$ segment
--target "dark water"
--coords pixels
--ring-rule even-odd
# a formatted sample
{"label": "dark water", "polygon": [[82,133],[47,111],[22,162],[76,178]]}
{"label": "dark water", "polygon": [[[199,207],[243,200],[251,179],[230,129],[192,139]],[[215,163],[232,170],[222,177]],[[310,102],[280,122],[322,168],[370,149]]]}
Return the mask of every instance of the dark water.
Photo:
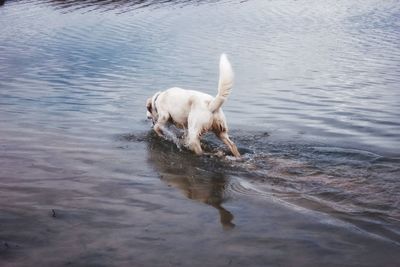
{"label": "dark water", "polygon": [[[243,1],[27,1],[5,1],[0,11],[0,266],[321,266],[397,266],[400,261],[400,27],[400,1],[394,1],[265,1],[261,0]],[[232,136],[244,156],[240,162],[229,157],[199,157],[155,136],[145,118],[145,100],[156,91],[173,86],[196,89],[215,95],[218,76],[218,57],[223,51],[229,55],[236,73],[236,83],[230,98],[224,105]],[[219,141],[207,135],[203,143],[207,151],[227,151]]]}

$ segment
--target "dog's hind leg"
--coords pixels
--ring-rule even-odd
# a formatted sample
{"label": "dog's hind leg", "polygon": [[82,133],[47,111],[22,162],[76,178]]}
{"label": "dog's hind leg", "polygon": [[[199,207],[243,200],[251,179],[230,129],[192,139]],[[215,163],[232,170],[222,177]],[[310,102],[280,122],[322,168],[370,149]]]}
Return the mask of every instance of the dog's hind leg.
{"label": "dog's hind leg", "polygon": [[234,156],[238,158],[240,157],[240,154],[236,146],[232,140],[230,140],[230,139],[227,132],[226,131],[224,132],[219,133],[218,137],[227,145]]}

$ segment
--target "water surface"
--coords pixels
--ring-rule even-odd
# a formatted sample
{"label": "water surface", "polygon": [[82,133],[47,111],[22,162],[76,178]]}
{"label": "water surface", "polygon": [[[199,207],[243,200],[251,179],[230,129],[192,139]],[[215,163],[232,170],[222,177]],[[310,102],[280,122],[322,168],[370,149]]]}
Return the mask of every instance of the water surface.
{"label": "water surface", "polygon": [[[0,239],[0,264],[6,266],[242,266],[282,265],[287,266],[396,266],[400,259],[400,152],[400,71],[400,3],[396,1],[339,1],[328,3],[313,0],[295,1],[178,1],[21,1],[5,1],[0,8]],[[242,161],[234,160],[223,145],[211,135],[204,136],[204,149],[210,152],[224,151],[224,157],[198,157],[168,141],[155,136],[145,118],[145,100],[155,92],[173,86],[195,89],[215,95],[218,78],[218,58],[223,51],[229,55],[236,74],[235,87],[224,107],[233,138],[243,155]]]}

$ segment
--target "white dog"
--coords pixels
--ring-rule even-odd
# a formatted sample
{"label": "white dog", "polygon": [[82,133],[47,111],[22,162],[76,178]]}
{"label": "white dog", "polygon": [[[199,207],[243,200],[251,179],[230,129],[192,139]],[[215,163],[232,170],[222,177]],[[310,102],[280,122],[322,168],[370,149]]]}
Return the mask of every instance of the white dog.
{"label": "white dog", "polygon": [[186,90],[175,87],[155,94],[147,100],[147,118],[152,119],[155,131],[159,136],[163,136],[163,129],[166,124],[170,122],[176,126],[185,130],[185,145],[198,155],[202,154],[202,149],[200,143],[201,135],[207,132],[211,131],[227,145],[232,153],[236,158],[241,156],[236,146],[230,139],[228,135],[228,129],[226,119],[221,107],[230,93],[233,83],[234,74],[230,63],[225,54],[222,54],[220,58],[220,74],[218,88],[218,93],[216,97],[198,91],[190,90]]}

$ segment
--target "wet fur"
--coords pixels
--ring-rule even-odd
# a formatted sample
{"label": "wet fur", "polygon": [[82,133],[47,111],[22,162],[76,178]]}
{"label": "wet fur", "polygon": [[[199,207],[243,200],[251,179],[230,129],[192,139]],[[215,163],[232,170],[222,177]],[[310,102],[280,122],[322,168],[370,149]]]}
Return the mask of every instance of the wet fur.
{"label": "wet fur", "polygon": [[218,88],[218,93],[215,97],[198,91],[181,89],[176,87],[157,93],[147,100],[146,104],[147,110],[147,117],[153,121],[155,132],[160,136],[164,136],[163,129],[167,123],[171,123],[185,130],[185,145],[197,154],[203,154],[200,142],[201,136],[206,132],[211,131],[228,146],[230,150],[235,157],[240,157],[240,154],[236,146],[229,138],[226,119],[221,107],[230,93],[233,85],[233,73],[232,68],[225,54],[222,54],[220,60],[220,74]]}

